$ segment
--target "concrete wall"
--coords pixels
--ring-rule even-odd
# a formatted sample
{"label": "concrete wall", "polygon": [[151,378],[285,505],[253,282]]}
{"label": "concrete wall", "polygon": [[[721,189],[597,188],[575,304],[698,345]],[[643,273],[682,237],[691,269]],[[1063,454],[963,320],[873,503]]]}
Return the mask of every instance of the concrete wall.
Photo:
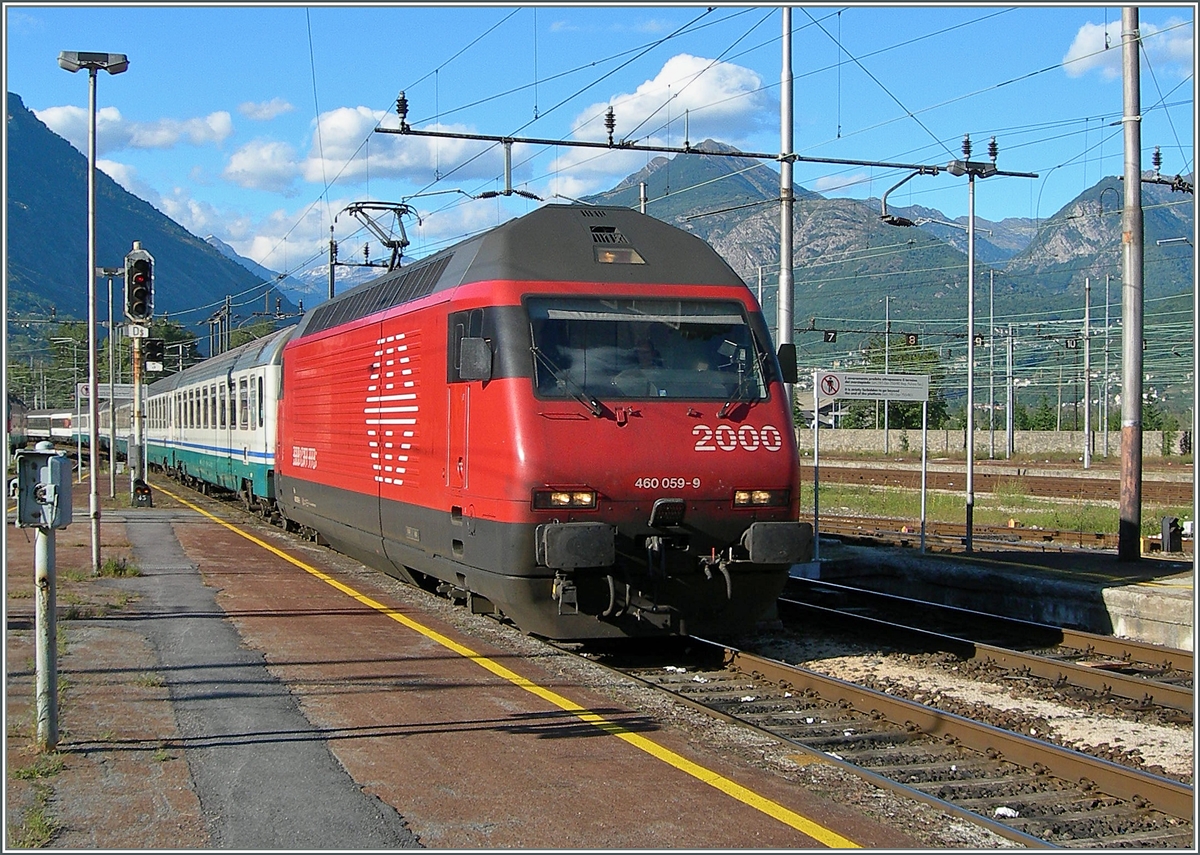
{"label": "concrete wall", "polygon": [[[1014,453],[1020,455],[1065,454],[1083,458],[1084,431],[1014,431]],[[884,453],[884,430],[862,429],[823,429],[820,436],[820,450],[824,453]],[[965,456],[965,430],[930,429],[928,433],[928,453],[930,457],[953,455]],[[898,453],[906,449],[919,454],[922,430],[888,430],[888,451]],[[1163,432],[1146,430],[1143,434],[1143,457],[1163,457]],[[988,456],[992,446],[992,434],[985,426],[981,431],[977,425],[975,445],[976,458]],[[807,428],[799,428],[796,433],[801,455],[812,455],[813,431]],[[1120,459],[1121,436],[1119,432],[1108,431],[1108,455],[1110,459]],[[1005,431],[997,428],[994,435],[995,458],[1005,459]],[[1093,432],[1091,453],[1094,459],[1101,459],[1104,453],[1103,433]],[[1170,455],[1179,455],[1184,431],[1178,431],[1173,434]]]}

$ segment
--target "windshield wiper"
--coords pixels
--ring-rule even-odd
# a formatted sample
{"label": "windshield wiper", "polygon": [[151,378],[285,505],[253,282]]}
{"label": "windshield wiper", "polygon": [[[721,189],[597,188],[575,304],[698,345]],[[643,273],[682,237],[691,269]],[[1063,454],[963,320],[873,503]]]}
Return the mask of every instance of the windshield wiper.
{"label": "windshield wiper", "polygon": [[730,398],[726,401],[717,414],[717,418],[726,418],[734,405],[744,399],[743,393],[747,386],[746,380],[748,375],[742,374]]}
{"label": "windshield wiper", "polygon": [[605,407],[596,397],[590,394],[577,384],[559,367],[535,345],[530,348],[536,359],[541,361],[557,382],[562,384],[575,399],[588,408],[594,416],[599,417],[604,413]]}

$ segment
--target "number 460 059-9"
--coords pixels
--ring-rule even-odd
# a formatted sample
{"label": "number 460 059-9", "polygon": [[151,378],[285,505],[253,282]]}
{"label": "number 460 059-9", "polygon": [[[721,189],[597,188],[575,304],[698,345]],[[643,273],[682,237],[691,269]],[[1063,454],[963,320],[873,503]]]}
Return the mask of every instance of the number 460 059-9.
{"label": "number 460 059-9", "polygon": [[702,480],[698,477],[688,478],[680,477],[640,477],[635,482],[634,487],[640,489],[684,489],[688,488],[699,489]]}

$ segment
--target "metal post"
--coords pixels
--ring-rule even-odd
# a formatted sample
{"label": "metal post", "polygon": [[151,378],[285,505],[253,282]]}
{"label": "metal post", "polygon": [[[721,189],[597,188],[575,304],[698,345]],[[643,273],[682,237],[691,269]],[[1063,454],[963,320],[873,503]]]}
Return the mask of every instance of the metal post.
{"label": "metal post", "polygon": [[91,562],[93,574],[98,574],[101,566],[100,533],[100,505],[98,481],[99,433],[97,330],[97,303],[95,270],[96,246],[96,214],[95,205],[96,171],[96,83],[98,68],[88,68],[89,78],[89,157],[88,180],[88,387],[89,395],[89,515],[91,535]]}
{"label": "metal post", "polygon": [[116,450],[115,395],[114,377],[115,367],[115,330],[113,326],[113,276],[108,274],[108,303],[109,373],[109,399],[108,406],[110,423],[109,438],[109,466],[110,470],[109,487],[109,499],[115,498],[115,458]]}
{"label": "metal post", "polygon": [[927,444],[928,422],[928,398],[922,402],[922,461],[921,478],[920,521],[921,530],[920,539],[920,551],[923,555],[926,550],[926,527],[927,511],[926,507],[927,495]]}
{"label": "metal post", "polygon": [[1085,277],[1084,337],[1084,353],[1083,357],[1084,365],[1084,398],[1085,402],[1084,421],[1083,469],[1090,469],[1091,463],[1092,430],[1091,421],[1091,407],[1090,396],[1091,392],[1090,377],[1090,277]]}
{"label": "metal post", "polygon": [[[336,243],[334,239],[334,227],[331,223],[330,230],[329,248],[328,259],[328,298],[332,300],[335,293],[335,275],[336,253]],[[212,352],[210,346],[210,354]]]}
{"label": "metal post", "polygon": [[132,340],[132,359],[133,393],[131,435],[127,456],[127,462],[130,468],[130,500],[132,505],[135,500],[135,484],[144,478],[142,467],[142,429],[141,396],[142,375],[140,338],[135,336]]}
{"label": "metal post", "polygon": [[647,190],[647,186],[646,182],[640,182],[639,207],[640,213],[645,215],[648,201]]}
{"label": "metal post", "polygon": [[1014,327],[1010,323],[1007,342],[1007,376],[1006,381],[1007,389],[1006,412],[1006,458],[1011,458],[1014,452],[1015,403],[1013,366],[1014,344]]}
{"label": "metal post", "polygon": [[989,459],[995,459],[995,429],[994,408],[995,404],[994,385],[995,360],[994,339],[994,271],[989,271],[989,336],[988,340],[989,356],[989,453]]}
{"label": "metal post", "polygon": [[1141,195],[1140,72],[1139,66],[1140,40],[1137,7],[1122,7],[1122,28],[1124,79],[1124,108],[1122,121],[1124,130],[1124,198],[1122,222],[1123,246],[1122,317],[1122,413],[1120,511],[1118,539],[1118,561],[1138,561],[1141,553],[1142,435],[1142,378],[1144,226]]}
{"label": "metal post", "polygon": [[967,343],[967,393],[966,434],[966,514],[965,549],[967,553],[973,552],[974,466],[974,311],[975,223],[975,172],[968,172],[969,198],[968,233],[968,320]]}
{"label": "metal post", "polygon": [[35,537],[35,577],[36,601],[35,628],[37,742],[42,751],[54,750],[58,741],[57,679],[55,548],[55,532],[49,527],[37,526]]}
{"label": "metal post", "polygon": [[[790,156],[793,149],[793,119],[792,110],[793,88],[791,45],[791,8],[783,7],[782,12],[781,130],[781,201],[780,272],[777,313],[778,318],[777,345],[793,343],[794,280],[793,275],[793,161]],[[793,385],[784,383],[785,399],[790,403],[793,399]]]}
{"label": "metal post", "polygon": [[813,438],[814,454],[813,477],[813,529],[814,561],[819,562],[820,558],[819,539],[819,399],[818,372],[814,371],[813,376]]}
{"label": "metal post", "polygon": [[[890,295],[885,295],[885,366],[884,375],[890,373]],[[884,430],[884,449],[885,455],[890,453],[889,408],[889,402],[886,396],[883,400]]]}
{"label": "metal post", "polygon": [[1103,399],[1102,413],[1103,421],[1103,453],[1105,458],[1109,458],[1109,429],[1108,425],[1109,419],[1109,327],[1110,323],[1109,314],[1110,298],[1109,291],[1110,275],[1106,273],[1105,304],[1104,360]]}

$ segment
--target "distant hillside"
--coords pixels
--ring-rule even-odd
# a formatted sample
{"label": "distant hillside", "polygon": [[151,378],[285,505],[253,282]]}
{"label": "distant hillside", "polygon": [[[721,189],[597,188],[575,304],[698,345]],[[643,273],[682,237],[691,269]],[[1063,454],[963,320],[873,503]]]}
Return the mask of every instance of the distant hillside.
{"label": "distant hillside", "polygon": [[[801,187],[795,187],[793,252],[797,326],[836,327],[849,331],[882,321],[884,297],[890,298],[891,316],[911,324],[927,320],[962,318],[966,300],[967,234],[965,217],[952,221],[935,208],[889,206],[889,211],[916,221],[916,229],[882,224],[880,201],[827,198]],[[1121,255],[1120,180],[1107,177],[1045,221],[1011,218],[996,223],[976,217],[977,288],[981,278],[994,290],[997,313],[1078,317],[1086,277],[1119,276]],[[640,182],[647,182],[648,212],[707,239],[754,290],[763,270],[765,310],[773,317],[779,262],[779,173],[765,161],[747,158],[680,154],[671,158],[657,157],[609,191],[586,198],[584,202],[638,206]],[[1194,197],[1157,184],[1144,183],[1146,298],[1192,292],[1192,256],[1178,247],[1160,247],[1155,241],[1193,233]],[[710,139],[696,147],[696,151],[736,151]],[[976,291],[977,312],[987,312],[986,292]]]}
{"label": "distant hillside", "polygon": [[[8,96],[6,210],[9,318],[27,315],[47,317],[53,308],[58,319],[87,318],[87,157],[51,131],[23,103],[19,96],[10,92]],[[277,290],[271,279],[264,280],[191,233],[146,202],[127,192],[99,169],[96,174],[96,211],[97,267],[120,267],[136,239],[155,259],[155,317],[168,316],[199,333],[207,333],[206,319],[223,303],[227,294],[238,294],[232,311],[247,318],[269,304],[273,310],[279,297],[282,312],[295,312],[295,305]],[[106,314],[106,283],[101,282],[99,311]],[[120,294],[119,278],[113,292]]]}

